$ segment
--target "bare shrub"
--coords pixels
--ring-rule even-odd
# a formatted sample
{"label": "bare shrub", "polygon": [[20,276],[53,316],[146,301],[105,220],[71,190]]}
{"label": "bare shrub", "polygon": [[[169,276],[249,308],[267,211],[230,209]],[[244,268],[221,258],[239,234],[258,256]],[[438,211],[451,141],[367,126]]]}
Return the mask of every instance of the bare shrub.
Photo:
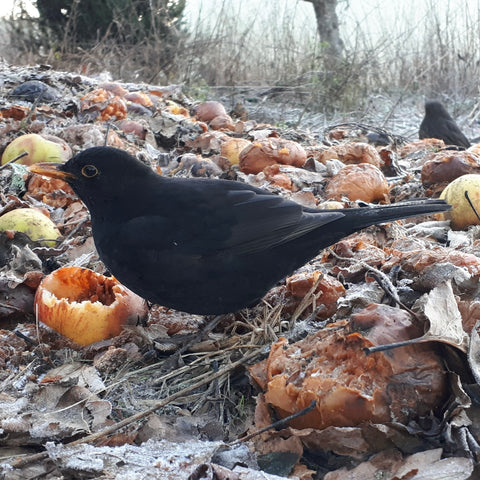
{"label": "bare shrub", "polygon": [[[259,9],[271,9],[265,14],[247,9],[245,1],[218,0],[203,3],[205,9],[180,30],[174,42],[168,43],[159,32],[144,36],[128,21],[132,13],[116,11],[109,30],[97,38],[94,45],[87,46],[78,42],[79,32],[73,28],[66,31],[62,40],[55,43],[27,14],[9,22],[10,48],[3,49],[4,58],[13,63],[47,62],[58,68],[91,73],[108,70],[114,78],[132,81],[183,83],[197,93],[210,88],[226,87],[248,91],[256,89],[256,94],[278,96],[320,111],[359,108],[372,96],[391,93],[453,98],[455,102],[478,95],[477,79],[480,73],[480,39],[478,32],[480,21],[480,1],[446,0],[442,7],[434,0],[416,3],[424,7],[425,15],[416,18],[403,11],[403,17],[372,34],[371,19],[352,18],[348,6],[340,12],[346,54],[333,65],[325,63],[325,45],[320,44],[314,21],[298,23],[309,3],[298,1],[259,2]],[[378,8],[370,15],[380,17],[385,13]],[[208,4],[215,7],[206,12]]]}

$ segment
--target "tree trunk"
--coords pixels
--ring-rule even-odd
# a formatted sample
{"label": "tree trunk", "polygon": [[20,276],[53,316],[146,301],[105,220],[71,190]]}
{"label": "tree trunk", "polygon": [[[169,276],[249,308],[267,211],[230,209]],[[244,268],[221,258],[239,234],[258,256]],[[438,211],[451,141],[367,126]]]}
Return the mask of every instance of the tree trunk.
{"label": "tree trunk", "polygon": [[314,9],[317,22],[317,28],[321,42],[325,44],[325,53],[333,59],[334,58],[339,59],[342,55],[344,45],[339,32],[339,23],[336,11],[338,0],[305,0],[313,4]]}

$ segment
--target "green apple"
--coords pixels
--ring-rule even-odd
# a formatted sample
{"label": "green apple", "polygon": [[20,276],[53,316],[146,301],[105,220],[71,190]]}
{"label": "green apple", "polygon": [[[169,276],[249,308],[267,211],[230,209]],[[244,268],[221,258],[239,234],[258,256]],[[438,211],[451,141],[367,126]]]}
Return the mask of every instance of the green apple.
{"label": "green apple", "polygon": [[42,245],[52,247],[56,245],[56,239],[61,236],[59,231],[51,220],[39,210],[32,208],[19,208],[6,213],[0,217],[0,231],[12,230],[25,233],[32,241],[40,241]]}
{"label": "green apple", "polygon": [[72,156],[72,152],[68,144],[61,139],[57,137],[49,135],[29,134],[25,134],[13,140],[6,148],[3,153],[1,164],[7,163],[24,152],[29,154],[18,160],[18,163],[25,165],[30,165],[41,162],[64,162]]}

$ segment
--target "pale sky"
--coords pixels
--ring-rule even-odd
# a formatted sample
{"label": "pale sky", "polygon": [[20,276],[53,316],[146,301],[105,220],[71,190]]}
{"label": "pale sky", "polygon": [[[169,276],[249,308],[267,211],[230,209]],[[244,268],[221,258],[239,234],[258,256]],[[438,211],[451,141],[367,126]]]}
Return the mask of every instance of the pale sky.
{"label": "pale sky", "polygon": [[[355,36],[355,29],[359,28],[370,35],[372,41],[376,41],[379,35],[389,31],[393,35],[410,30],[414,34],[416,28],[420,28],[425,19],[434,15],[441,20],[440,25],[444,21],[455,24],[471,26],[480,16],[480,0],[350,0],[344,2],[340,1],[338,11],[340,19],[342,37],[351,35]],[[188,22],[194,25],[196,21],[213,22],[217,19],[216,13],[223,8],[234,12],[245,22],[251,22],[253,18],[254,23],[264,25],[262,19],[267,19],[292,16],[296,26],[300,32],[311,31],[316,32],[316,27],[312,4],[308,2],[296,0],[187,0],[185,14]],[[9,15],[14,4],[14,0],[0,0],[0,16]]]}
{"label": "pale sky", "polygon": [[[12,9],[14,4],[14,0],[0,0],[0,17],[2,16],[6,16],[10,15]],[[32,6],[31,13],[35,12],[35,10]],[[30,2],[26,2],[27,6],[27,9],[30,13],[30,9],[28,9],[28,3]]]}
{"label": "pale sky", "polygon": [[[374,44],[380,39],[387,40],[394,36],[414,38],[416,32],[426,27],[424,23],[435,17],[434,25],[457,25],[460,30],[477,28],[480,15],[480,0],[352,0],[340,1],[337,11],[339,17],[342,38],[348,43],[348,38],[357,38],[357,30],[361,30]],[[241,20],[243,24],[255,26],[261,30],[275,17],[280,24],[284,19],[295,20],[292,24],[301,36],[316,31],[316,24],[312,4],[305,1],[291,0],[187,0],[185,15],[190,24],[200,21],[204,24],[215,24],[219,10],[226,10]]]}
{"label": "pale sky", "polygon": [[4,15],[9,13],[13,5],[13,0],[4,0],[0,2],[0,16],[4,16]]}

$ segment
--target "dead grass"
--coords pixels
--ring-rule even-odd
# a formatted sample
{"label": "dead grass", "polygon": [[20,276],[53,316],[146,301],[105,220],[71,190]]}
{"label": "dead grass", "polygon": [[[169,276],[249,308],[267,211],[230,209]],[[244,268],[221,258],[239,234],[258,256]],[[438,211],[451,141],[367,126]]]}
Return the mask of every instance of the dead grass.
{"label": "dead grass", "polygon": [[[251,386],[238,381],[235,377],[235,371],[228,370],[213,381],[208,381],[220,369],[245,359],[245,367],[262,359],[267,355],[270,347],[282,336],[290,336],[298,318],[305,310],[310,311],[315,309],[315,285],[298,307],[296,312],[287,320],[282,313],[282,302],[273,307],[266,303],[258,305],[254,310],[243,311],[242,316],[233,321],[226,319],[226,325],[222,327],[221,334],[211,334],[206,342],[195,345],[195,349],[173,357],[170,355],[146,366],[130,364],[119,370],[115,371],[113,376],[105,379],[106,387],[105,398],[115,405],[117,414],[121,412],[120,418],[138,414],[155,406],[160,401],[185,390],[188,394],[179,396],[167,405],[169,409],[184,408],[188,405],[188,409],[192,415],[206,415],[220,423],[227,437],[234,438],[252,418],[255,405],[255,392]],[[190,390],[193,385],[206,381],[203,387]],[[172,358],[176,361],[172,365]]]}
{"label": "dead grass", "polygon": [[425,14],[413,19],[408,17],[409,12],[401,12],[404,17],[392,26],[385,22],[384,30],[372,32],[372,20],[382,21],[382,16],[387,14],[378,7],[367,19],[353,18],[348,8],[343,10],[343,36],[346,46],[345,56],[332,72],[326,69],[322,56],[322,46],[312,25],[296,21],[305,8],[305,2],[275,2],[276,6],[270,10],[267,24],[260,15],[246,11],[245,1],[233,2],[218,0],[213,11],[201,10],[185,31],[171,63],[165,66],[162,55],[166,44],[159,38],[151,38],[133,46],[115,44],[103,38],[89,50],[78,48],[66,36],[64,45],[55,45],[44,51],[28,48],[38,36],[30,20],[23,20],[23,26],[8,24],[9,45],[2,49],[4,57],[10,63],[48,63],[57,69],[91,74],[108,71],[116,80],[154,83],[182,83],[196,96],[209,96],[209,89],[224,86],[236,88],[257,88],[257,95],[267,86],[295,87],[288,99],[316,110],[346,110],[362,107],[372,96],[393,93],[397,95],[415,94],[443,99],[455,104],[478,95],[477,80],[480,74],[480,38],[477,33],[480,20],[480,1],[448,2],[442,11],[434,0],[426,0]]}

